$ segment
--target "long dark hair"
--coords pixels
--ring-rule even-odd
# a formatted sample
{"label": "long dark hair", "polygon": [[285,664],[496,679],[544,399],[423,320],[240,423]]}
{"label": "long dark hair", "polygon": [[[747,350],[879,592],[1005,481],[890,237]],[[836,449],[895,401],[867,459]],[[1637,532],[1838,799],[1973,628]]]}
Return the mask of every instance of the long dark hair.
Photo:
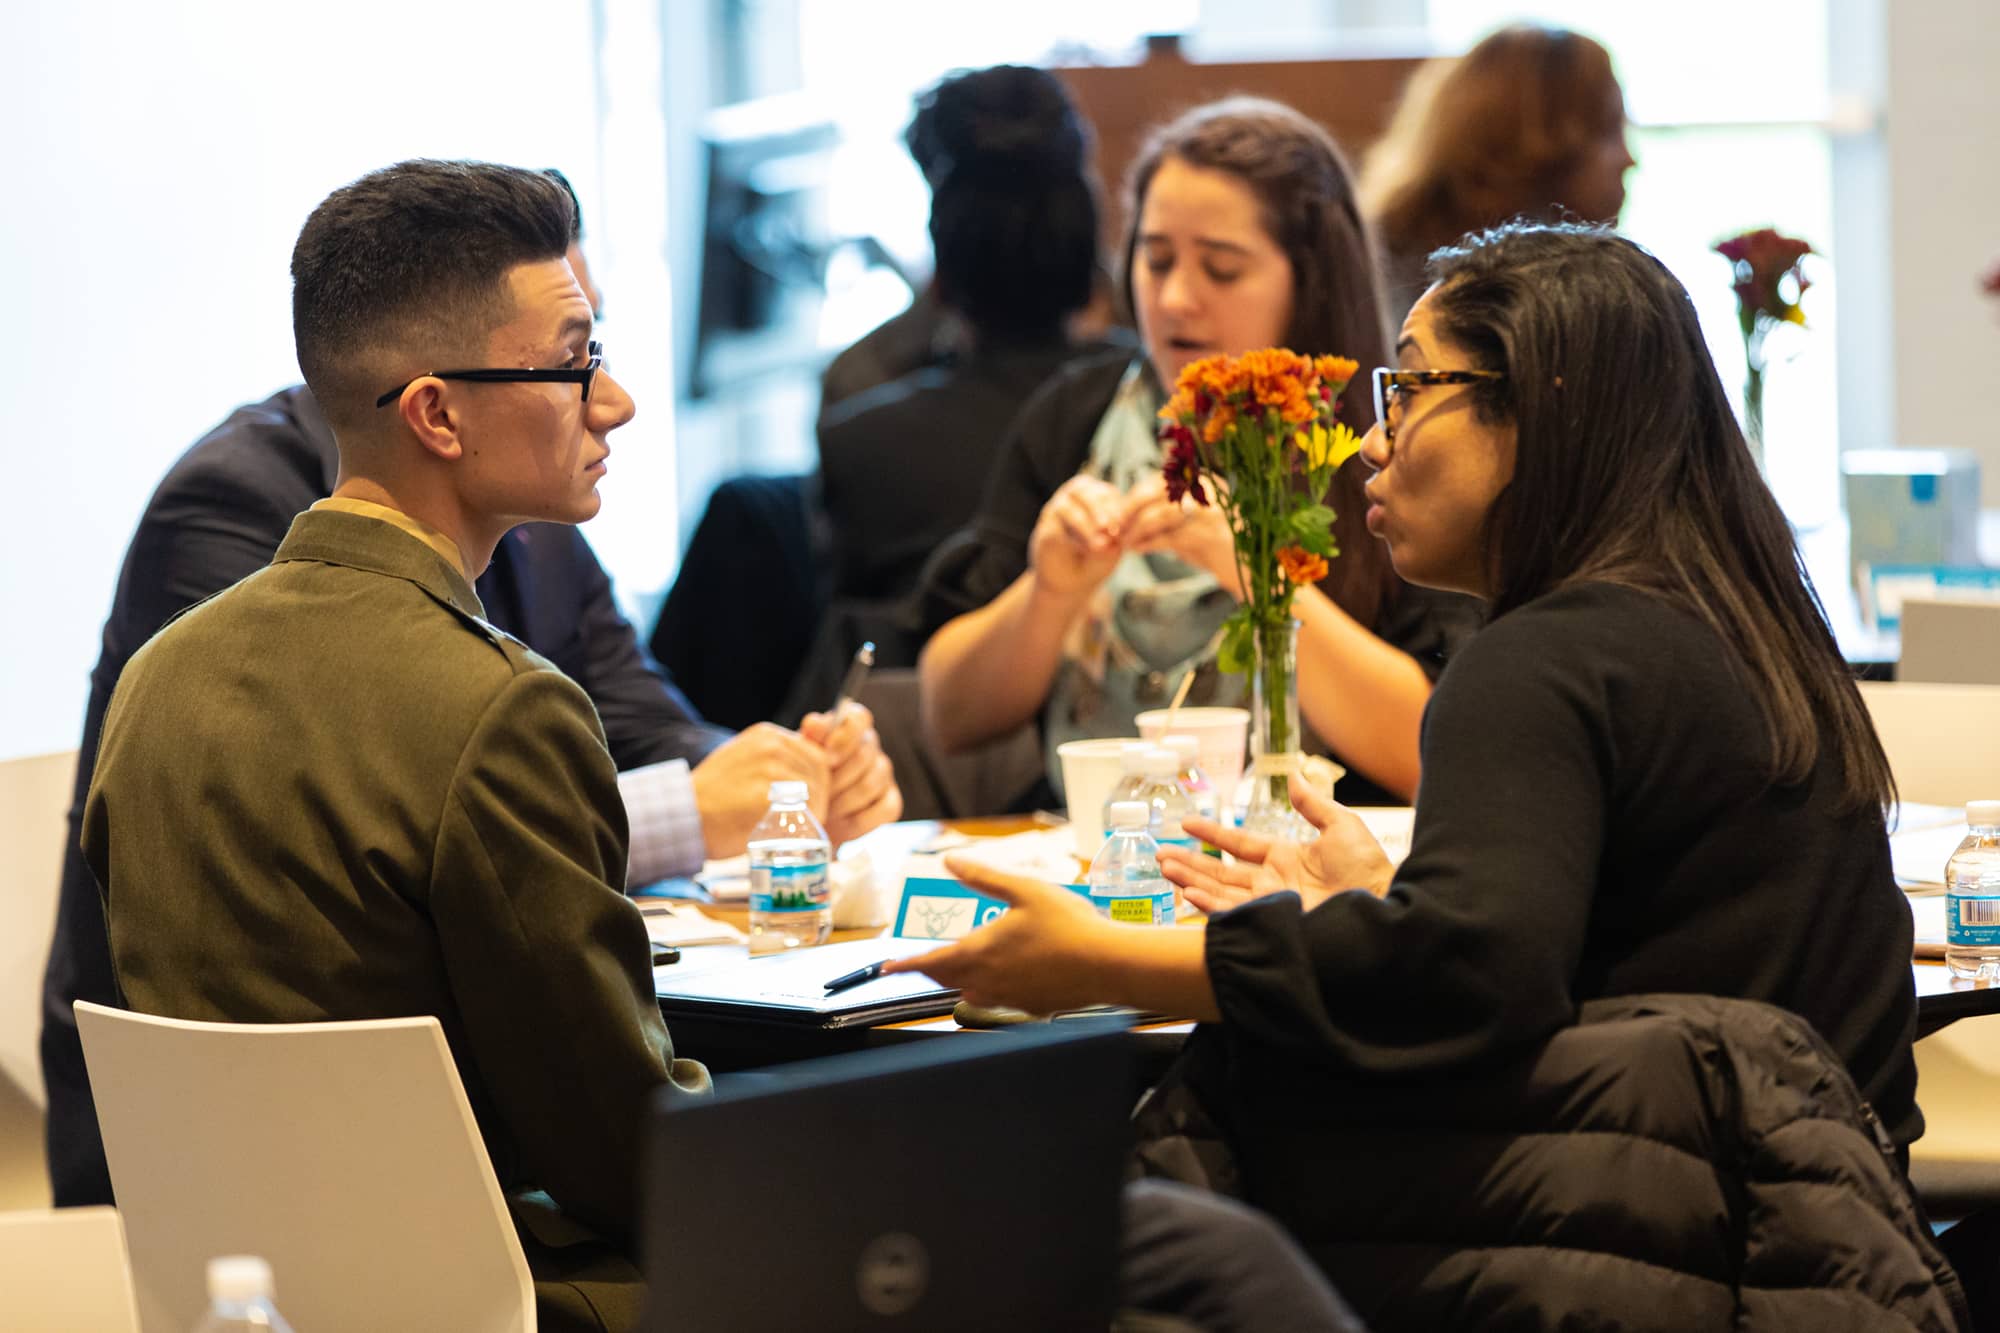
{"label": "long dark hair", "polygon": [[1667,268],[1638,245],[1598,226],[1520,224],[1490,230],[1430,256],[1436,328],[1481,366],[1506,375],[1473,387],[1475,410],[1486,420],[1512,423],[1517,438],[1513,478],[1488,512],[1486,534],[1495,617],[1559,587],[1589,581],[1637,587],[1690,611],[1713,628],[1764,711],[1771,744],[1771,777],[1782,784],[1804,781],[1826,743],[1836,748],[1843,776],[1842,799],[1853,808],[1894,799],[1888,763],[1777,505],[1757,471],[1708,352],[1691,300]]}
{"label": "long dark hair", "polygon": [[[1293,302],[1285,344],[1297,353],[1348,356],[1365,368],[1388,363],[1388,342],[1374,256],[1345,158],[1325,130],[1292,108],[1265,99],[1234,97],[1193,109],[1154,131],[1135,158],[1125,184],[1126,227],[1120,284],[1127,309],[1132,309],[1132,277],[1140,217],[1148,188],[1162,163],[1171,157],[1195,167],[1226,173],[1242,181],[1258,199],[1266,231],[1287,257],[1293,273]],[[1401,587],[1382,545],[1364,527],[1366,468],[1357,456],[1336,474],[1329,499],[1337,515],[1334,531],[1340,553],[1324,583],[1330,595],[1362,625],[1371,627]],[[1338,416],[1360,434],[1373,425],[1366,387],[1358,381],[1342,397]]]}

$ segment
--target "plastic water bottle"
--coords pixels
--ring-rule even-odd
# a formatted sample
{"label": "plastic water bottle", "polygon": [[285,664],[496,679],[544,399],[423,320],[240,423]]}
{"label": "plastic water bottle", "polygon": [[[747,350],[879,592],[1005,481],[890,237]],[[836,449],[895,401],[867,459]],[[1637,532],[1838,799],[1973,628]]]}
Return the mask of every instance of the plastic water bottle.
{"label": "plastic water bottle", "polygon": [[832,916],[829,839],[807,806],[807,783],[795,780],[771,782],[769,789],[770,808],[749,835],[747,854],[750,871],[750,951],[753,955],[824,943],[831,932]]}
{"label": "plastic water bottle", "polygon": [[1150,833],[1159,847],[1176,846],[1192,852],[1200,851],[1198,841],[1184,831],[1183,821],[1196,813],[1194,803],[1179,781],[1180,760],[1172,749],[1157,746],[1143,755],[1143,781],[1131,799],[1143,801],[1150,807]]}
{"label": "plastic water bottle", "polygon": [[1112,921],[1135,924],[1172,924],[1174,920],[1174,887],[1161,874],[1158,862],[1158,846],[1150,835],[1151,810],[1146,803],[1134,800],[1115,803],[1109,815],[1110,835],[1091,863],[1087,879],[1089,899],[1098,912]]}
{"label": "plastic water bottle", "polygon": [[240,1330],[260,1330],[264,1333],[291,1333],[290,1326],[272,1304],[272,1274],[269,1264],[261,1257],[237,1255],[210,1259],[206,1271],[210,1303],[203,1317],[195,1326],[194,1333],[236,1333]]}
{"label": "plastic water bottle", "polygon": [[1193,803],[1195,812],[1200,817],[1213,821],[1218,816],[1218,799],[1215,791],[1198,765],[1199,742],[1194,736],[1174,735],[1164,738],[1162,744],[1174,752],[1179,762],[1178,782]]}
{"label": "plastic water bottle", "polygon": [[2000,799],[1969,802],[1965,811],[1969,832],[1945,865],[1946,901],[1947,967],[1955,977],[1978,980],[1981,984],[2000,984]]}
{"label": "plastic water bottle", "polygon": [[1146,758],[1155,747],[1151,742],[1135,741],[1125,743],[1120,752],[1121,776],[1112,788],[1102,807],[1101,823],[1107,835],[1112,828],[1111,812],[1114,805],[1122,801],[1135,799],[1145,779]]}

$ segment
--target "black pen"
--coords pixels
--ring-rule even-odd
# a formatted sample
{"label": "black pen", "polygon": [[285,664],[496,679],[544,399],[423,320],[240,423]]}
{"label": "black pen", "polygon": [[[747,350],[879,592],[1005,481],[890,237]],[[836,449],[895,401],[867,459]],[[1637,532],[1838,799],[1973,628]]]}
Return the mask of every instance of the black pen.
{"label": "black pen", "polygon": [[833,711],[838,712],[842,704],[857,697],[865,683],[868,673],[874,662],[875,646],[872,641],[864,641],[856,651],[841,685],[833,706]]}
{"label": "black pen", "polygon": [[885,959],[870,964],[824,983],[825,992],[830,995],[874,979],[880,976],[883,968],[889,960]]}

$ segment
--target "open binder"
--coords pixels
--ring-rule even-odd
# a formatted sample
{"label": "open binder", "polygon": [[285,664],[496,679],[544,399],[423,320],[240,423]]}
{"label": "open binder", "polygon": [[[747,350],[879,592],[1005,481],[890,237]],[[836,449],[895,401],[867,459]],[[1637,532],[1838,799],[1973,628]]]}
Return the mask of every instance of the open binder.
{"label": "open binder", "polygon": [[748,1018],[826,1029],[866,1026],[948,1014],[960,995],[921,974],[886,975],[828,995],[824,983],[879,960],[912,956],[941,947],[937,940],[884,937],[839,943],[752,958],[686,974],[669,967],[656,971],[656,990],[664,1016],[671,1022],[675,1015]]}

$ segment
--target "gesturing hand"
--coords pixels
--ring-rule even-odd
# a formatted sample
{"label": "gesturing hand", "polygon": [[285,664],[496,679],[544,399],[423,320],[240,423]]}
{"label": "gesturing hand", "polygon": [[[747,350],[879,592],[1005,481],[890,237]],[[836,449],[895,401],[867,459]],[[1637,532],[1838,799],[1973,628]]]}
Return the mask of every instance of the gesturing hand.
{"label": "gesturing hand", "polygon": [[1359,816],[1295,777],[1289,785],[1293,805],[1321,834],[1309,845],[1278,842],[1202,819],[1184,820],[1185,831],[1230,853],[1238,863],[1230,867],[1217,859],[1172,847],[1162,848],[1159,861],[1166,878],[1183,888],[1189,901],[1207,913],[1224,911],[1260,896],[1286,890],[1297,891],[1308,911],[1336,892],[1363,887],[1379,896],[1387,891],[1394,868]]}
{"label": "gesturing hand", "polygon": [[961,990],[966,1001],[981,1006],[1003,1004],[1042,1014],[1118,998],[1104,993],[1099,967],[1122,929],[1101,918],[1084,898],[1060,886],[997,870],[963,856],[947,856],[945,864],[960,880],[1008,904],[1009,910],[997,920],[931,953],[886,964],[884,973],[922,972],[944,985]]}
{"label": "gesturing hand", "polygon": [[1239,601],[1244,596],[1233,536],[1226,511],[1212,499],[1206,507],[1187,497],[1177,501],[1168,498],[1164,478],[1156,474],[1140,482],[1127,497],[1127,508],[1121,527],[1121,541],[1126,549],[1143,552],[1162,551],[1210,574]]}
{"label": "gesturing hand", "polygon": [[1092,591],[1108,577],[1124,552],[1120,544],[1120,527],[1126,503],[1119,490],[1099,478],[1079,475],[1064,483],[1043,507],[1029,540],[1029,563],[1037,580],[1051,592],[1073,596]]}

